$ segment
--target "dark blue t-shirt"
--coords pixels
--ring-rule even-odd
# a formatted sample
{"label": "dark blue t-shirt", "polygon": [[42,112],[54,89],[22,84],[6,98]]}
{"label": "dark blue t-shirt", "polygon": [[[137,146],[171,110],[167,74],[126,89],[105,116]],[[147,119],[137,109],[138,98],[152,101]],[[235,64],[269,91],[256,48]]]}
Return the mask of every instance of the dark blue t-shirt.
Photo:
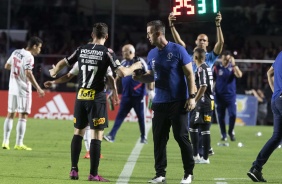
{"label": "dark blue t-shirt", "polygon": [[224,67],[221,63],[219,64],[214,66],[213,71],[213,76],[216,83],[215,86],[215,96],[217,96],[219,95],[224,98],[226,97],[227,98],[236,97],[236,77],[234,73],[234,69],[232,67],[230,62],[227,67]]}
{"label": "dark blue t-shirt", "polygon": [[193,61],[185,49],[185,48],[178,44],[172,42],[168,42],[168,43],[161,51],[156,47],[149,52],[147,57],[148,65],[148,70],[152,70],[154,74],[155,86],[155,92],[156,94],[153,100],[153,103],[164,103],[185,100],[188,98],[188,89],[185,76],[182,67]]}
{"label": "dark blue t-shirt", "polygon": [[282,94],[282,52],[280,52],[276,58],[275,61],[272,66],[274,69],[274,91],[272,96],[272,100],[276,99],[278,97]]}
{"label": "dark blue t-shirt", "polygon": [[[132,79],[132,75],[124,77],[120,80],[122,80],[122,95],[123,97],[128,96],[142,96],[146,95],[146,87],[144,83],[141,83]],[[121,65],[125,67],[129,67],[133,64],[133,60],[123,60],[121,63]],[[143,64],[145,69],[147,70],[147,65],[146,63],[142,58],[141,61]]]}

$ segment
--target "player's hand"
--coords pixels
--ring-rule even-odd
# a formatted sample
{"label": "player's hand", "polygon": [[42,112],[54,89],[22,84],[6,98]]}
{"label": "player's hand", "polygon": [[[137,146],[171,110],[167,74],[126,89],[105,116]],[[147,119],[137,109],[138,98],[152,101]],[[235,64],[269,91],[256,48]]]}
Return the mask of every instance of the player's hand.
{"label": "player's hand", "polygon": [[112,98],[113,96],[114,105],[119,105],[120,104],[120,100],[117,92],[113,92]]}
{"label": "player's hand", "polygon": [[232,66],[235,66],[236,62],[235,64],[235,60],[233,56],[230,56],[229,61],[230,61]]}
{"label": "player's hand", "polygon": [[44,85],[46,88],[50,88],[54,82],[52,81],[46,81],[45,83],[44,81]]}
{"label": "player's hand", "polygon": [[187,111],[192,111],[195,107],[196,106],[195,99],[194,98],[191,98],[187,99],[184,107],[186,110]]}
{"label": "player's hand", "polygon": [[173,12],[171,12],[168,17],[169,25],[170,26],[172,26],[174,21],[176,21],[176,17],[174,16]]}
{"label": "player's hand", "polygon": [[37,90],[37,92],[39,96],[40,97],[44,97],[45,95],[44,89],[43,91],[41,88]]}
{"label": "player's hand", "polygon": [[56,78],[57,73],[55,71],[55,65],[52,65],[52,69],[49,70],[50,75],[52,78]]}
{"label": "player's hand", "polygon": [[220,12],[218,12],[216,17],[215,20],[216,26],[220,26],[221,20],[222,22],[222,17]]}
{"label": "player's hand", "polygon": [[152,100],[153,100],[153,99],[155,95],[155,91],[153,90],[149,90],[148,93],[148,98]]}
{"label": "player's hand", "polygon": [[142,69],[143,67],[142,63],[143,62],[139,61],[134,63],[130,66],[134,67],[134,70]]}

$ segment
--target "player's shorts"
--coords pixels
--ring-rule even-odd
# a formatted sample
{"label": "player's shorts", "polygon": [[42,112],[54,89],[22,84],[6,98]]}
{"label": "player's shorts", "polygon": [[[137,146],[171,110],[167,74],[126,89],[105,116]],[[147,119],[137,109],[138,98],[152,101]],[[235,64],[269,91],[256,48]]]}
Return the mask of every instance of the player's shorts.
{"label": "player's shorts", "polygon": [[106,103],[103,103],[95,102],[92,100],[76,100],[75,104],[74,117],[74,127],[78,129],[84,129],[88,124],[89,123],[91,129],[97,129],[101,130],[108,127],[108,116],[107,112]]}
{"label": "player's shorts", "polygon": [[31,110],[32,100],[31,95],[27,97],[25,96],[20,96],[12,94],[9,94],[8,97],[8,112],[11,113],[17,112],[20,113],[26,113],[30,114]]}
{"label": "player's shorts", "polygon": [[210,124],[212,121],[212,115],[213,111],[200,112],[195,110],[194,109],[191,113],[190,122],[190,128],[191,128],[196,125],[203,124]]}

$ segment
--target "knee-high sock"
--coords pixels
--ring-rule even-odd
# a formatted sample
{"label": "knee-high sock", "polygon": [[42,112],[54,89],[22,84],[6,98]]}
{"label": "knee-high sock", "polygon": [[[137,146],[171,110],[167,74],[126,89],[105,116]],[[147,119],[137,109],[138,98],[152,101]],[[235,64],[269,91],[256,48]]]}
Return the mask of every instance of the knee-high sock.
{"label": "knee-high sock", "polygon": [[74,135],[71,143],[71,155],[72,169],[74,169],[78,171],[78,163],[80,154],[82,147],[82,139],[84,138],[79,135]]}
{"label": "knee-high sock", "polygon": [[3,144],[9,144],[9,140],[11,131],[13,126],[13,119],[7,118],[6,118],[4,122],[3,129],[3,133],[4,131],[3,136]]}
{"label": "knee-high sock", "polygon": [[90,126],[87,126],[85,130],[85,133],[83,138],[84,140],[86,151],[89,151],[90,150],[91,136]]}
{"label": "knee-high sock", "polygon": [[198,133],[198,129],[189,128],[191,139],[192,144],[193,148],[193,156],[197,156],[199,152],[198,149],[198,144],[199,146],[198,141],[199,137]]}
{"label": "knee-high sock", "polygon": [[202,131],[201,133],[202,137],[203,153],[203,157],[205,160],[208,159],[209,152],[210,146],[210,131],[208,130],[206,131]]}
{"label": "knee-high sock", "polygon": [[91,141],[90,148],[90,174],[93,174],[91,175],[96,176],[98,174],[98,170],[100,158],[101,148],[101,141],[96,139],[92,139]]}
{"label": "knee-high sock", "polygon": [[16,130],[17,128],[16,139],[16,145],[21,145],[19,146],[23,145],[23,141],[26,129],[26,124],[27,120],[25,119],[18,119],[17,127]]}

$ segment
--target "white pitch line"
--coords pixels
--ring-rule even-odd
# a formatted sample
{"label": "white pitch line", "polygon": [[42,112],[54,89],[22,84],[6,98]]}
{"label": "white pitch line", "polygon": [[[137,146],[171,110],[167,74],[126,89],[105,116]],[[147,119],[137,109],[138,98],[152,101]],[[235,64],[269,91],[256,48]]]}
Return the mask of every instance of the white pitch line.
{"label": "white pitch line", "polygon": [[248,180],[248,178],[214,178],[215,181],[219,181],[214,184],[227,184],[229,183],[225,181],[228,180]]}
{"label": "white pitch line", "polygon": [[[135,146],[132,151],[120,175],[119,176],[118,180],[117,180],[116,184],[128,184],[128,180],[129,181],[136,163],[140,154],[141,151],[144,145],[140,143],[140,138],[139,138],[136,143]],[[151,129],[152,123],[150,122],[151,123],[146,123],[146,134],[147,136],[150,129]]]}
{"label": "white pitch line", "polygon": [[214,180],[219,181],[232,180],[249,180],[249,178],[214,178]]}

